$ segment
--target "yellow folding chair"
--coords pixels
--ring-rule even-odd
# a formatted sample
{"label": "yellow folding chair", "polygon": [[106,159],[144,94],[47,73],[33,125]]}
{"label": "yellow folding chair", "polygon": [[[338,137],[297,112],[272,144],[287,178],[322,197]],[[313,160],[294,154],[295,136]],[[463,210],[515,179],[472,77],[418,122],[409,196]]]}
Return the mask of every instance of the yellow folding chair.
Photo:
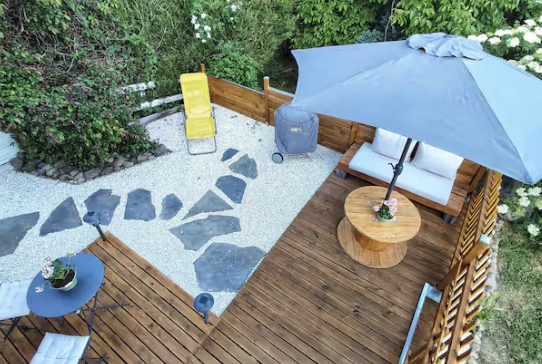
{"label": "yellow folding chair", "polygon": [[[187,146],[189,154],[194,155],[213,153],[217,150],[216,136],[216,124],[214,110],[211,104],[207,77],[205,73],[189,73],[180,75],[180,81],[184,102],[184,106],[183,116],[185,123],[185,129],[187,140]],[[194,153],[190,150],[190,140],[209,138],[213,137],[214,149],[206,152]]]}

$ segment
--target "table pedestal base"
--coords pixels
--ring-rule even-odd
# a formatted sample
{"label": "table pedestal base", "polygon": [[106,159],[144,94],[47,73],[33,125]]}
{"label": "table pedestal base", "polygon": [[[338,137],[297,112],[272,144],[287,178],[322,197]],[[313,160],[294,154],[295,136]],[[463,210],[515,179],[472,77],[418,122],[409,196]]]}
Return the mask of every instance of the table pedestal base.
{"label": "table pedestal base", "polygon": [[346,216],[344,217],[338,225],[337,233],[339,241],[344,251],[353,259],[366,266],[374,268],[387,268],[392,267],[400,263],[406,255],[407,250],[407,246],[406,242],[400,243],[382,243],[371,239],[357,232]]}

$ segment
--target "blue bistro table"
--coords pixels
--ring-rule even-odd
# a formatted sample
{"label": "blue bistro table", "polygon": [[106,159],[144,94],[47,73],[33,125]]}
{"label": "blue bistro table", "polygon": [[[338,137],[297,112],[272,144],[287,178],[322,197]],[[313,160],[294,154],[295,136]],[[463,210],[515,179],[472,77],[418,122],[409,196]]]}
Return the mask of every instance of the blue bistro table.
{"label": "blue bistro table", "polygon": [[[93,327],[96,310],[113,308],[125,306],[133,306],[133,304],[122,304],[102,306],[98,306],[98,293],[100,288],[103,283],[104,271],[104,267],[102,263],[98,258],[91,254],[83,253],[79,253],[71,259],[70,263],[75,266],[77,274],[77,283],[74,288],[68,291],[62,291],[53,289],[46,284],[42,292],[36,292],[36,287],[44,284],[45,282],[40,271],[35,277],[30,285],[27,295],[27,304],[31,311],[37,316],[48,318],[62,317],[73,313],[80,314],[90,310],[90,323],[85,315],[84,320],[89,331],[89,336],[92,336]],[[89,302],[94,297],[93,305],[90,308],[82,309],[85,304]],[[61,261],[66,262],[67,258],[60,258]],[[90,337],[88,347],[90,349]]]}

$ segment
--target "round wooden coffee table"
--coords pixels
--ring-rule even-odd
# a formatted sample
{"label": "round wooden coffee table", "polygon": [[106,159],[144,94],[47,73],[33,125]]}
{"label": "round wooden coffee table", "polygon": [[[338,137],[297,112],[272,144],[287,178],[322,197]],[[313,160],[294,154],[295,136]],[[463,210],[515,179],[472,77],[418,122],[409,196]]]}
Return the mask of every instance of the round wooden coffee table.
{"label": "round wooden coffee table", "polygon": [[337,233],[340,244],[347,254],[355,260],[366,266],[377,268],[386,268],[394,266],[401,262],[407,251],[407,241],[415,237],[421,226],[421,218],[417,209],[411,201],[397,192],[392,192],[391,198],[397,198],[397,211],[395,221],[381,222],[376,219],[376,214],[372,208],[376,205],[381,206],[387,191],[384,187],[370,186],[359,188],[350,193],[345,202],[345,216],[339,224]]}

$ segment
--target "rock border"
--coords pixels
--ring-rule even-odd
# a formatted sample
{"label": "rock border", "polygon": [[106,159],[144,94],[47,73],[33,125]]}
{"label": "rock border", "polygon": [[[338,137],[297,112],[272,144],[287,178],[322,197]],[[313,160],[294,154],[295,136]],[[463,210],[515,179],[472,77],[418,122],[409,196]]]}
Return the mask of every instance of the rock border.
{"label": "rock border", "polygon": [[27,160],[25,152],[18,152],[16,157],[10,160],[10,164],[19,172],[27,173],[41,177],[78,185],[99,177],[111,174],[157,158],[172,153],[164,144],[159,144],[152,152],[148,152],[132,157],[120,156],[108,158],[104,163],[92,169],[85,171],[81,171],[74,167],[69,166],[63,161],[58,161],[52,164],[47,164],[40,160]]}
{"label": "rock border", "polygon": [[[498,260],[499,240],[499,234],[505,222],[499,218],[492,237],[490,263],[488,269],[489,270],[487,278],[485,291],[486,295],[485,301],[497,290],[498,285],[497,281],[498,275],[498,269],[497,264]],[[478,330],[474,336],[474,340],[470,357],[467,360],[467,364],[479,364],[479,358],[482,347],[483,333],[485,329],[481,323]]]}

